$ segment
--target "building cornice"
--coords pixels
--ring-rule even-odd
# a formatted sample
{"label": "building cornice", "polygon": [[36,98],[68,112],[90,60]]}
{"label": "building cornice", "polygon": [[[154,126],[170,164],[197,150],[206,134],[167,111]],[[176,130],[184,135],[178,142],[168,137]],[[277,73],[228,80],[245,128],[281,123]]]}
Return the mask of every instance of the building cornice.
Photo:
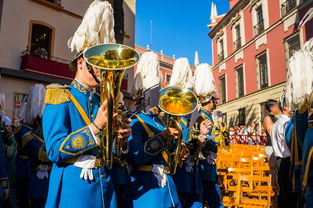
{"label": "building cornice", "polygon": [[135,48],[139,48],[145,51],[151,51],[156,54],[160,56],[162,56],[166,58],[170,59],[174,61],[174,60],[176,60],[171,57],[160,53],[152,50],[150,49],[148,49],[138,45],[136,45]]}
{"label": "building cornice", "polygon": [[223,29],[223,27],[229,23],[235,15],[234,14],[238,13],[238,12],[248,4],[249,4],[250,0],[240,0],[221,20],[217,23],[215,27],[213,27],[211,31],[208,34],[209,37],[213,39],[218,32]]}
{"label": "building cornice", "polygon": [[49,83],[57,83],[64,84],[68,84],[72,81],[62,79],[60,78],[56,78],[38,74],[24,71],[11,69],[2,67],[0,67],[0,77],[1,75],[8,76],[18,78],[35,81]]}
{"label": "building cornice", "polygon": [[51,9],[59,11],[68,15],[74,17],[78,19],[82,19],[83,18],[82,16],[65,9],[64,8],[63,6],[57,5],[53,3],[43,0],[29,0],[35,2],[44,6],[51,8]]}
{"label": "building cornice", "polygon": [[255,95],[258,94],[264,93],[280,87],[285,86],[283,85],[287,82],[286,81],[282,81],[284,82],[281,82],[277,84],[271,86],[261,90],[258,90],[254,92],[250,93],[238,98],[236,98],[232,100],[226,102],[222,104],[220,104],[216,107],[221,108],[227,105],[230,105],[239,101],[242,100],[246,99]]}

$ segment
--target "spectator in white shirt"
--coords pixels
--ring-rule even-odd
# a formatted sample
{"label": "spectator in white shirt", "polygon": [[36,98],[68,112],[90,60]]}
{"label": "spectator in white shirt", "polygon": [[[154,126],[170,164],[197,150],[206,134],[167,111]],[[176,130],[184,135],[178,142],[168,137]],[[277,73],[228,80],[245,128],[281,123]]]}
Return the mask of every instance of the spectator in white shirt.
{"label": "spectator in white shirt", "polygon": [[278,199],[278,208],[283,208],[294,207],[296,206],[292,202],[297,200],[292,200],[293,197],[292,192],[292,183],[290,175],[290,151],[286,142],[285,135],[286,131],[285,130],[285,125],[290,119],[292,111],[285,103],[281,103],[280,105],[282,113],[280,117],[275,123],[272,128],[270,134],[273,150],[276,157],[276,167],[278,179],[279,192]]}

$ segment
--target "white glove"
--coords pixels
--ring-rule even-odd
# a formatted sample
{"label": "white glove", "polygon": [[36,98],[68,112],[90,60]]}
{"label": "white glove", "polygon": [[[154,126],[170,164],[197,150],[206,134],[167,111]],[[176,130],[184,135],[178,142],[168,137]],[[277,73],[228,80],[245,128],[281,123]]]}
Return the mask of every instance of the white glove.
{"label": "white glove", "polygon": [[152,171],[155,177],[157,178],[159,187],[164,188],[166,186],[167,176],[164,172],[164,166],[162,165],[153,165]]}
{"label": "white glove", "polygon": [[87,181],[88,180],[92,180],[94,179],[93,175],[92,170],[95,166],[94,166],[96,159],[96,157],[92,155],[81,155],[74,164],[74,166],[81,168],[82,168],[81,175],[80,173],[80,178],[81,178]]}
{"label": "white glove", "polygon": [[194,161],[193,161],[189,158],[185,160],[185,168],[186,172],[190,173],[193,172]]}
{"label": "white glove", "polygon": [[48,169],[48,165],[39,165],[38,168],[40,170],[38,170],[36,175],[38,179],[39,178],[41,180],[45,179],[46,178],[48,179],[49,178]]}

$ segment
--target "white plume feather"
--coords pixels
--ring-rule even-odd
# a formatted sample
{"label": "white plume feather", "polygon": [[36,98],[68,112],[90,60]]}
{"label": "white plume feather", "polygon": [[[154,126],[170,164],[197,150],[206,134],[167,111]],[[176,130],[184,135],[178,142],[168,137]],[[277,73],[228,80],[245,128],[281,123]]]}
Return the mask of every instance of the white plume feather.
{"label": "white plume feather", "polygon": [[176,86],[188,88],[192,88],[193,86],[193,79],[192,72],[190,67],[189,62],[187,58],[178,58],[174,63],[171,79],[169,85],[170,86]]}
{"label": "white plume feather", "polygon": [[87,10],[83,18],[82,22],[79,26],[73,37],[69,39],[68,43],[68,47],[73,51],[77,52],[77,53],[82,51],[86,45],[89,46],[106,43],[115,43],[114,24],[114,19],[112,7],[108,1],[94,0],[91,4]]}
{"label": "white plume feather", "polygon": [[[301,50],[294,53],[292,57],[289,59],[288,66],[288,72],[287,76],[285,96],[287,105],[293,109],[300,109],[305,103],[309,98],[313,90],[312,86],[313,82],[313,58],[311,50],[310,52],[310,47],[306,47],[312,44],[312,42],[307,42]],[[308,40],[311,41],[313,40]]]}
{"label": "white plume feather", "polygon": [[143,54],[142,54],[138,64],[137,69],[135,75],[135,81],[133,93],[134,94],[140,90],[144,91],[156,85],[161,83],[162,77],[162,75],[160,69],[160,64],[157,55],[151,52],[147,52]]}
{"label": "white plume feather", "polygon": [[41,84],[34,84],[29,90],[28,96],[26,102],[21,106],[21,110],[20,114],[21,118],[22,121],[27,124],[32,125],[36,117],[42,117],[43,112],[45,104],[44,102],[45,98],[45,91],[46,93],[45,87]]}
{"label": "white plume feather", "polygon": [[210,66],[207,64],[201,64],[196,67],[196,68],[194,80],[195,81],[194,88],[196,94],[200,97],[206,98],[206,97],[214,95],[215,91],[215,83],[214,79]]}

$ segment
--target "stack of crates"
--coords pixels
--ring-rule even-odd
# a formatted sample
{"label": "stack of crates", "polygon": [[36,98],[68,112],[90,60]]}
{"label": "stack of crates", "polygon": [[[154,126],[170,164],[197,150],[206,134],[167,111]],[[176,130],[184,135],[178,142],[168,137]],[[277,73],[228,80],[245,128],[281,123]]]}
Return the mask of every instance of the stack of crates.
{"label": "stack of crates", "polygon": [[216,162],[219,173],[219,179],[221,190],[223,197],[223,203],[225,207],[243,207],[248,208],[259,207],[275,207],[272,200],[275,196],[276,191],[276,187],[272,186],[270,171],[266,156],[264,153],[264,146],[237,144],[231,144],[231,150],[227,151],[223,149],[219,149],[219,150]]}

